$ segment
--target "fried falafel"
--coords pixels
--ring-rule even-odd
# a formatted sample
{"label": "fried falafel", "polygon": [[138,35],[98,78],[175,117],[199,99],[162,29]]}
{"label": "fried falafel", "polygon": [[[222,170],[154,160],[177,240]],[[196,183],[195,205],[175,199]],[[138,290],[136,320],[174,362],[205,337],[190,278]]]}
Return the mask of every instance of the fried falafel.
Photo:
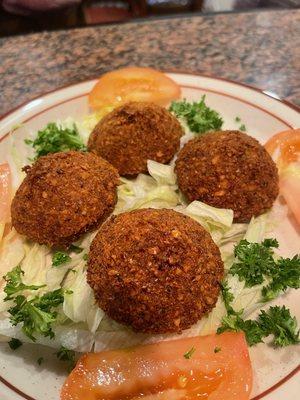
{"label": "fried falafel", "polygon": [[12,224],[19,233],[36,242],[52,246],[67,246],[80,237],[80,235],[99,226],[112,210],[117,198],[116,190],[119,177],[115,168],[106,161],[93,154],[73,151],[50,154],[39,158],[32,166],[25,169],[27,175],[17,191],[13,200],[11,208]]}
{"label": "fried falafel", "polygon": [[88,149],[107,160],[118,169],[120,175],[137,175],[138,173],[147,172],[147,160],[149,159],[162,163],[166,163],[170,161],[178,150],[180,143],[180,138],[184,133],[180,124],[176,118],[168,111],[164,108],[153,103],[143,102],[131,102],[117,108],[103,118],[95,127],[90,136],[88,143]]}
{"label": "fried falafel", "polygon": [[87,281],[92,288],[100,308],[104,310],[108,316],[120,323],[131,326],[135,331],[150,333],[158,333],[179,332],[190,327],[215,306],[219,293],[224,268],[218,248],[209,235],[200,224],[189,217],[169,209],[142,209],[113,216],[101,227],[90,248],[87,275]]}
{"label": "fried falafel", "polygon": [[176,161],[175,171],[177,175],[179,188],[189,201],[199,200],[212,206],[222,208],[233,209],[235,222],[249,222],[251,217],[260,215],[271,208],[279,192],[279,179],[276,165],[265,149],[256,139],[238,131],[218,131],[205,134],[188,142],[181,150]]}

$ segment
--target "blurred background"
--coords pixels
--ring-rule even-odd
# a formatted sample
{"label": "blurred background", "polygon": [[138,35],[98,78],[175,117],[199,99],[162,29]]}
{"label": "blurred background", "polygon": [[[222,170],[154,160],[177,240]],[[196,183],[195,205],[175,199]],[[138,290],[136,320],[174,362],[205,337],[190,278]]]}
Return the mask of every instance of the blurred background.
{"label": "blurred background", "polygon": [[300,8],[300,0],[81,0],[0,0],[0,37],[34,32],[46,30],[52,30],[100,24],[128,22],[127,21],[152,17],[167,16],[190,13],[233,12],[231,11],[271,8]]}

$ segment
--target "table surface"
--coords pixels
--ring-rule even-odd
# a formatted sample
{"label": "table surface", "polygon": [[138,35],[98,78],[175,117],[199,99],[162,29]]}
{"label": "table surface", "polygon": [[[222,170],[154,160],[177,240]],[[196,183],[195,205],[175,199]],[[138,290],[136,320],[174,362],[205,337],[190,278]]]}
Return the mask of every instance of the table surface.
{"label": "table surface", "polygon": [[300,10],[281,11],[283,10],[177,17],[114,25],[109,25],[33,34],[0,39],[0,115],[41,94],[66,85],[97,77],[106,71],[129,65],[148,66],[163,70],[174,70],[212,75],[242,82],[273,92],[289,101],[300,104]]}

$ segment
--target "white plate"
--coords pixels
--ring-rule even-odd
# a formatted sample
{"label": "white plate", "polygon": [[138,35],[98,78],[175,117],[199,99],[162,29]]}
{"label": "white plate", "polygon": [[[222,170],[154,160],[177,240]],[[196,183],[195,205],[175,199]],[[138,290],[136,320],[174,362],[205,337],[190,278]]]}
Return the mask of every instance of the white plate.
{"label": "white plate", "polygon": [[[275,133],[286,129],[300,127],[300,115],[295,107],[249,87],[228,81],[207,77],[185,74],[171,73],[170,76],[182,86],[182,96],[190,100],[198,100],[202,94],[206,94],[207,104],[220,112],[225,121],[224,129],[238,129],[239,125],[234,121],[236,116],[240,117],[242,122],[246,125],[248,132],[263,143]],[[32,399],[37,400],[59,400],[59,390],[65,377],[64,367],[53,357],[53,350],[33,345],[25,345],[13,353],[3,342],[0,346],[0,400]],[[0,127],[0,163],[10,159],[10,137],[9,133],[16,124],[25,123],[25,127],[21,127],[12,133],[16,146],[25,146],[23,141],[29,129],[35,132],[51,121],[71,116],[77,119],[88,113],[87,95],[96,81],[88,81],[59,90],[40,97],[20,107],[3,118]],[[293,400],[299,398],[300,386],[299,372],[300,346],[296,346],[274,351],[266,345],[261,344],[250,350],[255,376],[252,399]],[[300,238],[292,219],[285,218],[275,233],[281,245],[280,249],[283,255],[291,255],[300,252]],[[297,317],[300,322],[299,294],[292,290],[287,296],[276,303],[285,303]],[[41,355],[47,360],[40,366],[35,362]]]}

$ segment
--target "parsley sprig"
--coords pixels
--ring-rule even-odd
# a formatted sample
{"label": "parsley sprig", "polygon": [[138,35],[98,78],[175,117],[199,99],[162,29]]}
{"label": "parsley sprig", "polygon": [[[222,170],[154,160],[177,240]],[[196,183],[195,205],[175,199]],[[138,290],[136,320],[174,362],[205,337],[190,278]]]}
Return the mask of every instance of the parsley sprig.
{"label": "parsley sprig", "polygon": [[19,295],[14,299],[15,305],[8,310],[11,316],[10,319],[12,325],[22,324],[22,330],[25,335],[29,337],[32,341],[36,341],[35,333],[47,337],[54,338],[54,333],[52,327],[52,325],[56,322],[57,314],[56,308],[63,303],[64,298],[62,289],[58,289],[51,292],[49,292],[40,297],[36,297],[28,301],[24,295]]}
{"label": "parsley sprig", "polygon": [[79,134],[76,124],[73,124],[73,128],[67,128],[62,126],[55,123],[49,123],[43,130],[38,131],[36,139],[32,140],[28,139],[25,139],[25,143],[32,146],[35,151],[35,159],[48,154],[62,151],[75,150],[80,150],[85,151],[86,147],[83,142]]}
{"label": "parsley sprig", "polygon": [[264,283],[265,281],[270,282],[262,288],[262,301],[270,301],[289,288],[300,288],[300,259],[299,255],[295,255],[292,259],[288,258],[274,258],[274,253],[273,248],[278,248],[278,243],[276,239],[266,239],[261,243],[250,243],[246,240],[242,240],[235,248],[234,253],[236,259],[229,271],[230,274],[237,275],[240,281],[245,281],[245,287],[252,287]]}
{"label": "parsley sprig", "polygon": [[205,96],[204,94],[199,102],[195,102],[189,103],[186,99],[179,101],[173,101],[170,106],[169,110],[175,114],[175,116],[183,120],[188,126],[191,131],[195,133],[204,133],[213,130],[217,130],[221,128],[223,124],[223,120],[218,112],[208,107],[205,103]]}
{"label": "parsley sprig", "polygon": [[45,286],[46,285],[27,285],[22,282],[22,275],[24,275],[24,273],[19,265],[12,270],[6,274],[4,278],[6,282],[6,287],[5,285],[4,291],[6,294],[4,301],[11,300],[15,294],[25,290],[37,290]]}
{"label": "parsley sprig", "polygon": [[12,325],[22,324],[22,330],[25,335],[29,337],[32,341],[36,341],[35,334],[40,334],[43,336],[53,338],[54,334],[52,326],[56,321],[57,317],[57,307],[64,302],[63,290],[59,289],[46,293],[41,296],[29,296],[28,298],[22,293],[25,291],[34,291],[46,285],[39,286],[33,285],[25,285],[22,281],[22,276],[24,273],[18,265],[3,278],[7,281],[4,291],[7,295],[4,301],[12,300],[14,304],[8,311],[10,315],[10,321]]}
{"label": "parsley sprig", "polygon": [[226,331],[244,331],[249,347],[264,341],[262,340],[270,335],[273,335],[273,345],[277,347],[282,347],[300,342],[299,337],[299,330],[297,330],[297,323],[296,318],[291,316],[290,311],[284,306],[271,306],[267,311],[261,310],[257,320],[245,320],[242,318],[243,310],[237,311],[234,310],[231,304],[234,298],[226,282],[222,286],[222,295],[227,314],[222,320],[222,325],[218,328],[217,333],[222,333]]}

